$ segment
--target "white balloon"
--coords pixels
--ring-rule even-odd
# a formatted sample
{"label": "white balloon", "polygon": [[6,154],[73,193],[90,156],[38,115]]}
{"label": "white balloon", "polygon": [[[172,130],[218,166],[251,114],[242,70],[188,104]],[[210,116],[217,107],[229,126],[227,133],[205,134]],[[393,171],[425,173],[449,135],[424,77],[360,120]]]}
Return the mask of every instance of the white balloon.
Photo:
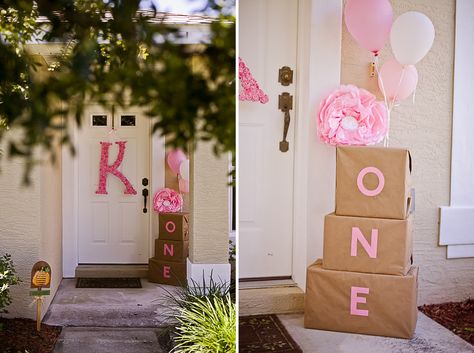
{"label": "white balloon", "polygon": [[189,160],[187,159],[183,161],[182,161],[179,169],[181,178],[185,180],[189,181]]}
{"label": "white balloon", "polygon": [[390,35],[391,46],[395,57],[400,64],[405,65],[414,65],[426,55],[432,46],[435,36],[435,30],[432,22],[427,16],[419,12],[411,11],[403,14],[397,18],[393,24]]}

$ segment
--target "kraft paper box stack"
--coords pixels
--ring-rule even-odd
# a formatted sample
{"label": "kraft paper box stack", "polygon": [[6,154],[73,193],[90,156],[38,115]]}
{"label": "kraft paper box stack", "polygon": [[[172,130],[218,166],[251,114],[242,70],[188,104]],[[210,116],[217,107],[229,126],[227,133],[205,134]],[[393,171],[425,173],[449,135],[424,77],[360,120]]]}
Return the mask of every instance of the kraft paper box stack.
{"label": "kraft paper box stack", "polygon": [[410,214],[410,186],[411,158],[409,152],[403,149],[364,147],[338,147],[336,166],[336,212],[325,216],[323,259],[317,261],[308,267],[307,276],[307,287],[305,299],[305,327],[319,329],[405,338],[413,337],[417,319],[417,284],[418,268],[411,266],[412,250],[412,218]]}
{"label": "kraft paper box stack", "polygon": [[188,256],[189,242],[188,244],[189,234],[189,217],[187,213],[159,213],[159,238],[155,240],[155,257],[149,259],[149,274],[148,278],[150,282],[172,285],[185,285],[187,280],[186,271],[186,260]]}

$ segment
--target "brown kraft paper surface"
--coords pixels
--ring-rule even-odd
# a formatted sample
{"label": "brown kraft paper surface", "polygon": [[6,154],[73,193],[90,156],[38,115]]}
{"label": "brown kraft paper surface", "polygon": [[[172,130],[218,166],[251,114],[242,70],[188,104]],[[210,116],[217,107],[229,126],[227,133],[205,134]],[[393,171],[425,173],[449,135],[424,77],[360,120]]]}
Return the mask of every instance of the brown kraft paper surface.
{"label": "brown kraft paper surface", "polygon": [[[404,220],[339,216],[330,214],[325,217],[324,238],[323,268],[335,270],[373,273],[399,275],[406,275],[411,266],[412,244],[412,216]],[[356,240],[359,229],[367,243]],[[356,256],[351,256],[355,251]]]}
{"label": "brown kraft paper surface", "polygon": [[159,213],[159,240],[172,240],[181,241],[189,239],[189,213],[180,212],[176,213]]}
{"label": "brown kraft paper surface", "polygon": [[185,261],[188,256],[189,248],[189,241],[181,241],[165,240],[155,239],[155,258],[166,261],[181,262]]}
{"label": "brown kraft paper surface", "polygon": [[185,262],[180,263],[176,262],[166,261],[159,260],[155,258],[149,258],[149,267],[148,280],[151,282],[179,286],[185,286],[187,279],[187,263]]}
{"label": "brown kraft paper surface", "polygon": [[[418,271],[417,267],[412,267],[406,276],[396,276],[325,270],[321,266],[321,259],[308,267],[307,278],[307,289],[305,299],[304,327],[309,328],[403,338],[412,338],[415,330],[417,318],[417,275]],[[351,315],[351,287],[369,289],[367,294],[357,293],[356,298],[365,302],[356,302],[356,309],[362,311],[367,310],[367,315]]]}
{"label": "brown kraft paper surface", "polygon": [[[383,218],[406,219],[409,208],[410,188],[410,158],[408,150],[402,149],[367,147],[338,147],[336,154],[336,215]],[[372,196],[365,195],[361,190],[376,192],[380,181],[378,176],[372,172],[362,172],[366,168],[375,168],[380,171],[384,179],[384,185],[380,192]],[[359,175],[364,176],[361,178],[363,187],[359,188],[357,180]]]}

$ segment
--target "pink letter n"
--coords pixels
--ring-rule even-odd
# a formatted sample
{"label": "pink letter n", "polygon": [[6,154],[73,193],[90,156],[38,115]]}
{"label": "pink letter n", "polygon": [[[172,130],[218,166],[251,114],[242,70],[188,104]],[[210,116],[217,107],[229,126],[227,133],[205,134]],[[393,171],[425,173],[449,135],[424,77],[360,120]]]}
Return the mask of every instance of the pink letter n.
{"label": "pink letter n", "polygon": [[368,316],[369,314],[368,310],[358,309],[356,304],[360,303],[365,304],[367,300],[365,297],[359,297],[358,294],[360,293],[365,294],[369,294],[369,288],[363,287],[351,287],[351,293],[350,314],[353,315],[364,316]]}
{"label": "pink letter n", "polygon": [[172,244],[169,245],[165,243],[164,246],[163,250],[163,254],[165,257],[168,253],[172,258],[174,255],[174,245]]}
{"label": "pink letter n", "polygon": [[372,229],[371,236],[371,241],[370,245],[358,227],[352,227],[351,253],[351,256],[357,256],[358,251],[357,242],[360,242],[362,246],[369,256],[371,258],[377,258],[378,233],[378,229]]}
{"label": "pink letter n", "polygon": [[118,169],[122,162],[124,157],[125,151],[125,147],[126,141],[118,141],[114,142],[119,146],[119,150],[117,158],[113,164],[111,165],[108,164],[109,154],[109,150],[112,143],[108,142],[100,142],[101,146],[101,154],[100,167],[99,184],[95,194],[107,194],[107,178],[108,172],[120,179],[125,186],[126,190],[125,190],[124,194],[137,194],[136,190],[133,187],[130,182]]}

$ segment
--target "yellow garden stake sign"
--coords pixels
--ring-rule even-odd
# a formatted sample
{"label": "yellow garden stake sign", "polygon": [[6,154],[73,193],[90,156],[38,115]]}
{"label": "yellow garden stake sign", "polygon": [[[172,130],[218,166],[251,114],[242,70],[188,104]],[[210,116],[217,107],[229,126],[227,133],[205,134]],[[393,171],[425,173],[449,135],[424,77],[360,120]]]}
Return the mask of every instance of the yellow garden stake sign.
{"label": "yellow garden stake sign", "polygon": [[43,301],[43,297],[50,294],[50,290],[49,290],[51,282],[51,267],[47,262],[43,261],[39,261],[33,265],[31,273],[31,288],[36,290],[30,290],[30,295],[35,297],[36,304],[37,308],[37,331],[39,332],[41,328],[41,306]]}

